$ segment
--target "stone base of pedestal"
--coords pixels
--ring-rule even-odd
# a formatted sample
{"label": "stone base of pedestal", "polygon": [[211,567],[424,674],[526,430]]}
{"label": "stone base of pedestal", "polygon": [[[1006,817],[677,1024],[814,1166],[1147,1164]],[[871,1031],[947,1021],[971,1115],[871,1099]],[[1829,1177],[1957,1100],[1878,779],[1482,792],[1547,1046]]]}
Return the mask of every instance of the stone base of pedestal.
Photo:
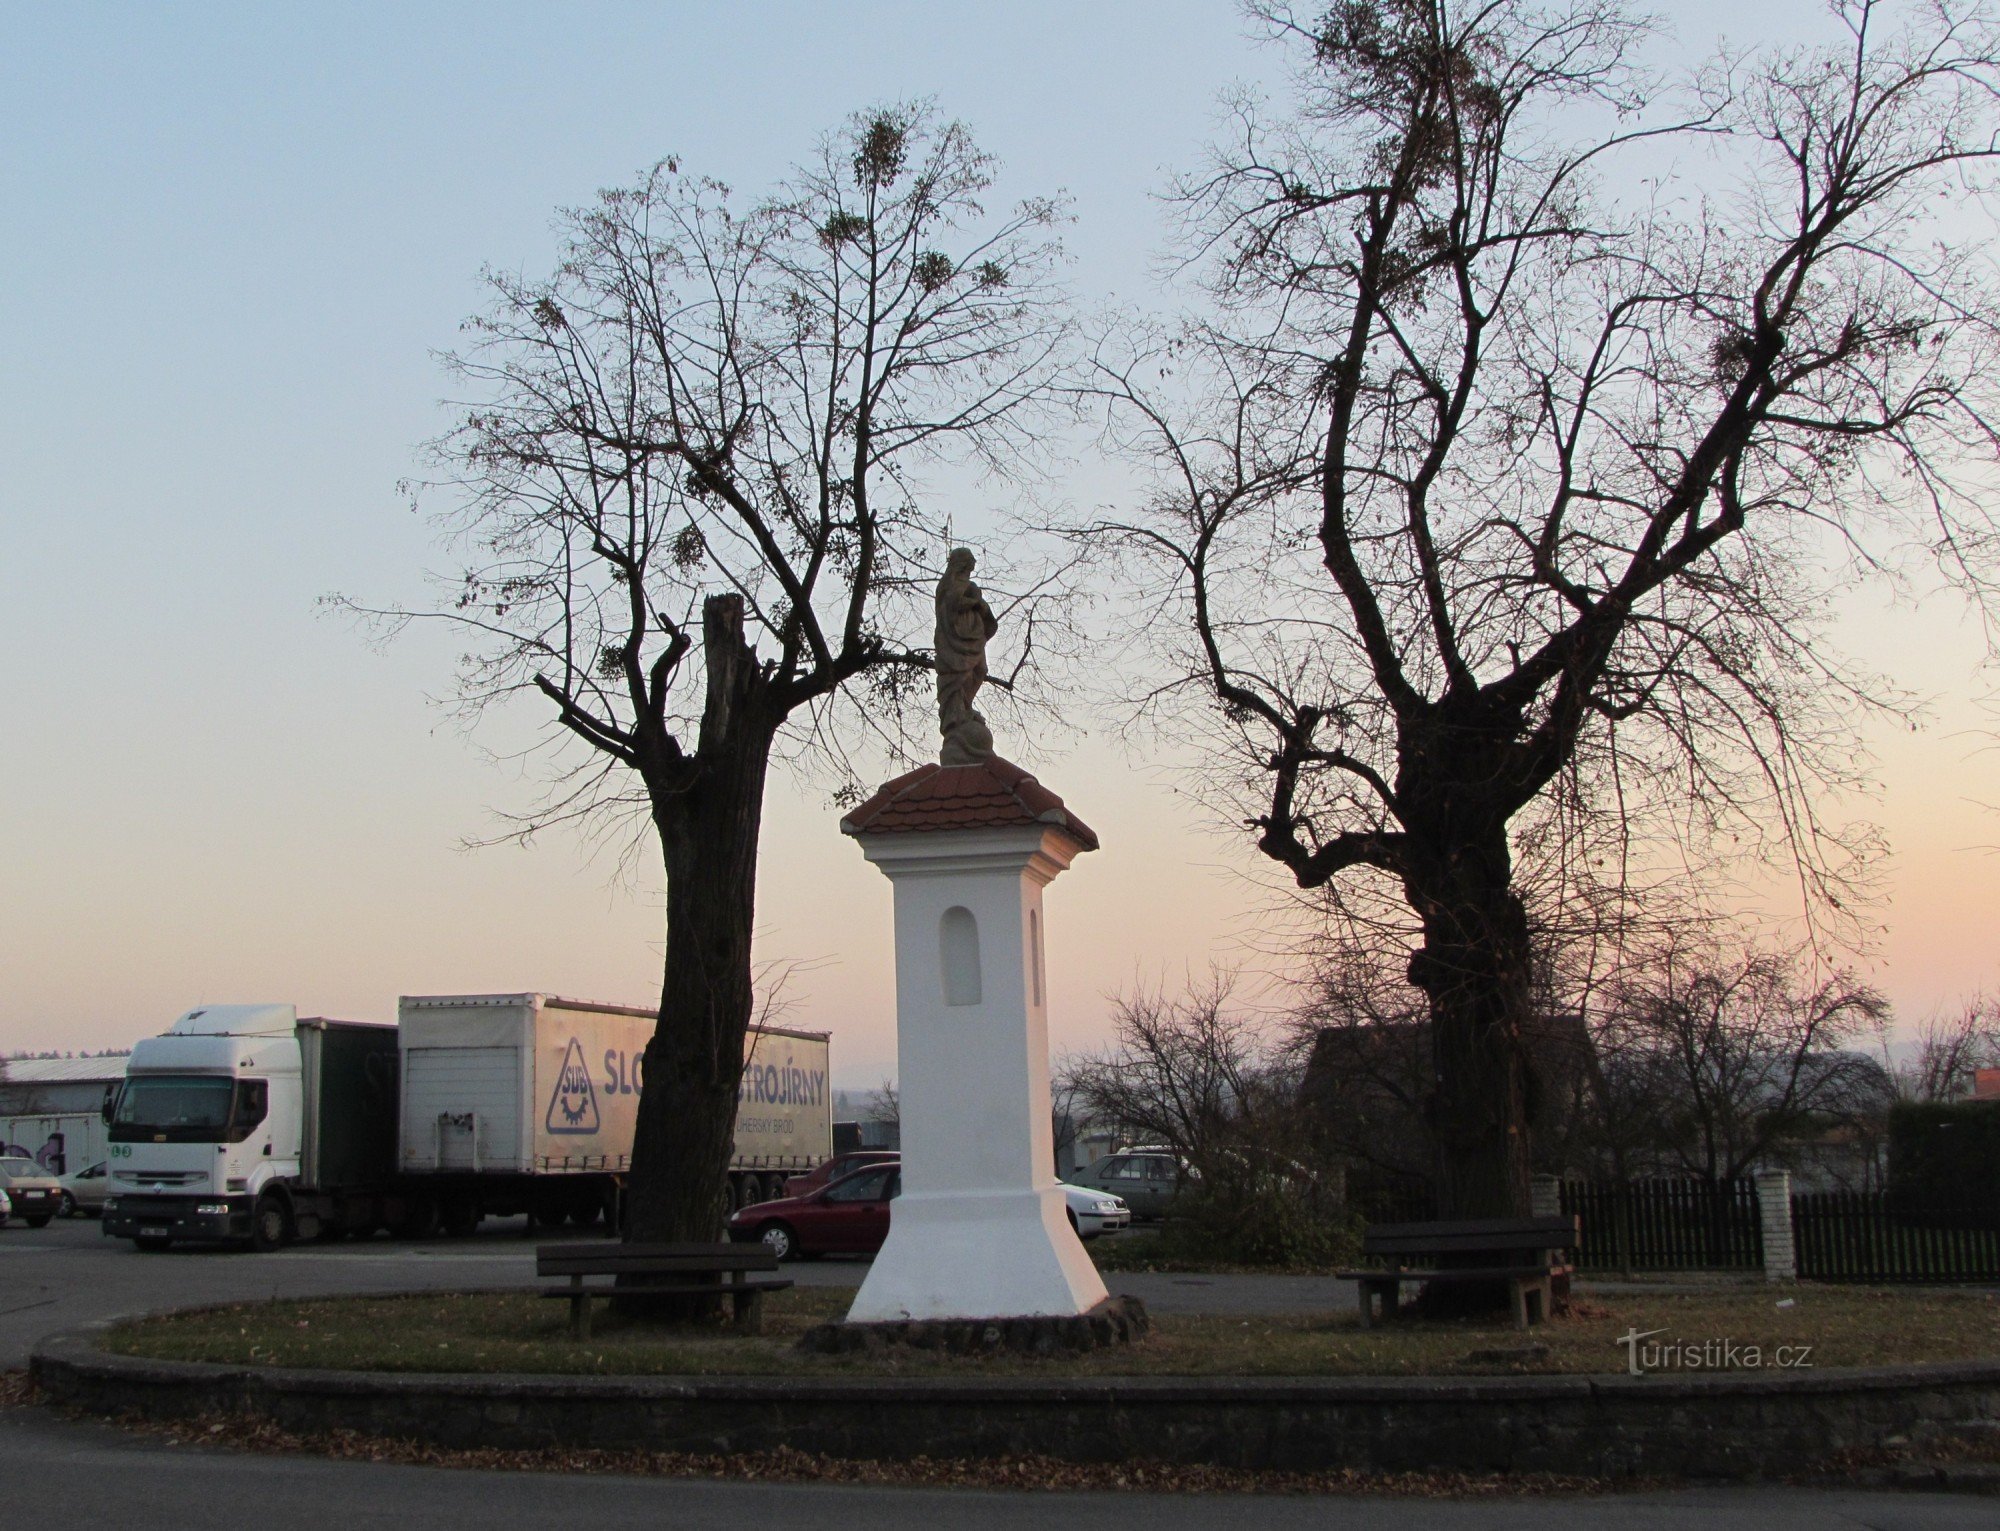
{"label": "stone base of pedestal", "polygon": [[853,1324],[981,1318],[991,1315],[1068,1318],[1089,1313],[1108,1296],[1101,1278],[1070,1224],[1063,1192],[1052,1185],[1043,1189],[906,1192],[895,1201],[889,1233],[846,1316]]}
{"label": "stone base of pedestal", "polygon": [[798,1349],[807,1353],[832,1355],[877,1352],[896,1347],[969,1355],[1005,1353],[1051,1355],[1082,1352],[1137,1340],[1149,1330],[1149,1319],[1141,1299],[1124,1296],[1107,1297],[1085,1314],[1067,1316],[1044,1315],[996,1318],[823,1323],[807,1331],[798,1342]]}

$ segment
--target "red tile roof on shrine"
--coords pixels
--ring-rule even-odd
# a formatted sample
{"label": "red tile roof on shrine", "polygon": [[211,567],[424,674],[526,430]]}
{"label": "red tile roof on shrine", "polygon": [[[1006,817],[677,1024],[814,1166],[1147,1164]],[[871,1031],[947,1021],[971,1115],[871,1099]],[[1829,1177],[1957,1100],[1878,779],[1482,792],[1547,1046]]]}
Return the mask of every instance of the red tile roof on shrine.
{"label": "red tile roof on shrine", "polygon": [[981,764],[950,766],[927,764],[891,781],[841,820],[841,830],[850,835],[924,832],[1033,824],[1060,826],[1086,849],[1098,848],[1097,834],[1067,810],[1061,799],[1021,768],[994,755]]}

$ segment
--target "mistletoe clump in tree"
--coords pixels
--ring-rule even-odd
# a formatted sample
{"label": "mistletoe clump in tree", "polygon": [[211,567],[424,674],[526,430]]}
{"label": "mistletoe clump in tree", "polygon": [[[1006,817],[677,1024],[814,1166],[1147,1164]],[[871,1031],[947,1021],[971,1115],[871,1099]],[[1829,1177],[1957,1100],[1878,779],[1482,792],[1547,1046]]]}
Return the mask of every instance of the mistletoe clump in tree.
{"label": "mistletoe clump in tree", "polygon": [[1179,187],[1191,265],[1206,275],[1207,306],[1177,330],[1106,343],[1098,372],[1113,437],[1159,470],[1146,511],[1093,529],[1152,573],[1166,674],[1152,695],[1190,697],[1229,747],[1223,778],[1268,855],[1304,889],[1372,888],[1400,904],[1410,946],[1407,971],[1431,1018],[1440,1203],[1455,1216],[1526,1212],[1531,1068],[1521,1040],[1532,997],[1535,933],[1520,881],[1521,834],[1553,813],[1597,815],[1615,836],[1739,834],[1755,854],[1787,855],[1811,904],[1836,903],[1849,847],[1823,817],[1824,789],[1846,773],[1854,717],[1896,694],[1843,664],[1824,641],[1829,596],[1851,575],[1902,573],[1914,554],[1990,605],[2000,537],[1971,476],[1993,463],[2000,304],[1986,263],[2000,41],[1985,10],[1939,0],[1892,32],[1876,4],[1838,0],[1827,44],[1725,59],[1668,88],[1638,68],[1649,31],[1612,0],[1345,0],[1310,16],[1265,3],[1252,12],[1299,57],[1292,110],[1272,117],[1247,100],[1208,170]]}

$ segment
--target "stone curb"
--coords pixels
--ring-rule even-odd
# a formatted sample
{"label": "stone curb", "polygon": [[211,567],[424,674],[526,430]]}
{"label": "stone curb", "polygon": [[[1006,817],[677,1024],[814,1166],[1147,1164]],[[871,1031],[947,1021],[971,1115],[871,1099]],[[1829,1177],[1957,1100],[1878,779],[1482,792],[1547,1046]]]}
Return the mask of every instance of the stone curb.
{"label": "stone curb", "polygon": [[344,1429],[453,1447],[739,1452],[788,1447],[845,1458],[986,1457],[1032,1454],[1089,1462],[1152,1460],[1264,1470],[1546,1472],[1595,1477],[1781,1478],[1810,1472],[1833,1453],[1960,1421],[2000,1418],[2000,1362],[1984,1361],[1777,1374],[1653,1377],[1600,1375],[1398,1378],[1003,1377],[978,1379],[861,1377],[599,1377],[351,1372],[163,1361],[110,1355],[95,1348],[96,1329],[54,1335],[36,1347],[29,1366],[38,1385],[56,1402],[96,1413],[161,1419],[235,1415],[307,1435]]}

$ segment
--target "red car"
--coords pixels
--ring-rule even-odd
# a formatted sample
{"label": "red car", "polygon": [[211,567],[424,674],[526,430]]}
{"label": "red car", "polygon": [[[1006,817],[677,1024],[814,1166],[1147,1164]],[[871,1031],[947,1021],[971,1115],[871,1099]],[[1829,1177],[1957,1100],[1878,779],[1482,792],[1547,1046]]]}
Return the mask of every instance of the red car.
{"label": "red car", "polygon": [[759,1242],[781,1259],[836,1253],[872,1254],[880,1249],[889,1228],[891,1202],[900,1191],[900,1163],[894,1159],[857,1168],[815,1192],[747,1206],[730,1215],[727,1228],[732,1241]]}
{"label": "red car", "polygon": [[834,1156],[807,1173],[788,1177],[784,1185],[785,1197],[807,1196],[857,1169],[874,1164],[899,1162],[899,1150],[882,1150],[858,1150]]}

